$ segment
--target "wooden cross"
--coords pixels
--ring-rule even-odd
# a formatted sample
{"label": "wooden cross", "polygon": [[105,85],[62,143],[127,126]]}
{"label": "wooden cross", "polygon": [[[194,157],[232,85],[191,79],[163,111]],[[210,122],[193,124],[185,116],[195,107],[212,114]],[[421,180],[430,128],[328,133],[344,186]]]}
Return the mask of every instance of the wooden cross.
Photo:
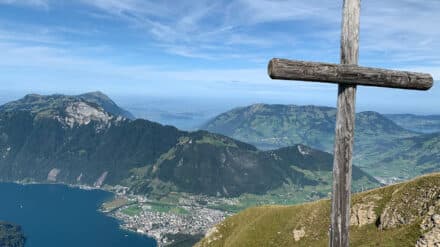
{"label": "wooden cross", "polygon": [[334,152],[333,183],[332,206],[330,236],[330,247],[349,247],[349,231],[352,167],[352,160],[355,119],[355,98],[357,85],[423,90],[427,90],[433,86],[433,77],[428,74],[370,68],[358,66],[360,7],[360,0],[344,0],[341,42],[341,64],[334,64],[296,61],[281,59],[272,59],[269,64],[268,69],[269,76],[273,79],[312,81],[338,83],[338,94],[336,128]]}

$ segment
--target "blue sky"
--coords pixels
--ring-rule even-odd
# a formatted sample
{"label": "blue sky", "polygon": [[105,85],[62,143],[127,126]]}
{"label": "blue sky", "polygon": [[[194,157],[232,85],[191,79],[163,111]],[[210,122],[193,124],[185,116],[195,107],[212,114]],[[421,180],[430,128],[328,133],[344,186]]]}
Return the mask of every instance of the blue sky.
{"label": "blue sky", "polygon": [[[113,95],[133,95],[147,97],[199,98],[243,102],[291,103],[302,104],[335,105],[336,85],[278,81],[269,80],[266,73],[267,62],[273,57],[277,57],[338,63],[339,59],[339,43],[342,0],[245,0],[223,1],[196,0],[190,1],[122,0],[0,0],[0,89],[4,92],[76,93],[97,90]],[[435,79],[440,79],[440,33],[437,26],[440,21],[440,0],[370,0],[362,2],[360,65],[426,72],[432,73]],[[361,87],[357,98],[359,109],[386,112],[440,113],[440,88],[436,86],[429,92],[419,92]]]}

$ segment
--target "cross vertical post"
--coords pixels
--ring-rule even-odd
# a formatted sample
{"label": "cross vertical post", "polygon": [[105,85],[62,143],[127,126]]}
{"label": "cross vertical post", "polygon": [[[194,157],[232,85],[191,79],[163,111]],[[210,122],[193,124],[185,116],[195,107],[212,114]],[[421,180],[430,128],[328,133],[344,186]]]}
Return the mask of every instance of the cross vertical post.
{"label": "cross vertical post", "polygon": [[359,46],[360,14],[361,0],[343,0],[342,32],[341,37],[341,64],[336,64],[317,62],[311,62],[273,58],[268,64],[268,73],[271,79],[310,81],[317,82],[338,83],[338,93],[335,136],[333,178],[332,206],[329,247],[349,247],[349,231],[351,192],[353,146],[354,142],[356,87],[358,85],[405,89],[412,90],[429,90],[433,84],[433,78],[431,74],[403,71],[391,70],[358,66]]}
{"label": "cross vertical post", "polygon": [[[331,216],[330,243],[330,247],[349,247],[349,231],[350,211],[351,191],[352,169],[352,160],[354,137],[355,115],[355,105],[357,86],[345,84],[342,80],[338,87],[337,111],[334,152],[333,177],[332,209]],[[343,10],[341,42],[341,64],[357,65],[358,61],[359,42],[360,10],[360,0],[344,0],[343,6]]]}

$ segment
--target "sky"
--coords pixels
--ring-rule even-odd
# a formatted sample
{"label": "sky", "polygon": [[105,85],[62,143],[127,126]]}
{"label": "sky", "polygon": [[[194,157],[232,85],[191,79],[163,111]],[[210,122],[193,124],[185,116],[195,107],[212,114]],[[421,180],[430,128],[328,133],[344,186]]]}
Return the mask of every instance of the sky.
{"label": "sky", "polygon": [[[155,97],[223,102],[242,104],[257,102],[327,105],[335,106],[337,85],[304,82],[274,81],[267,77],[267,63],[272,57],[339,63],[339,53],[342,0],[216,0],[160,0],[0,0],[0,93],[61,93],[72,94],[99,90],[112,96]],[[438,25],[440,21],[440,0],[369,0],[362,2],[359,65],[431,73],[436,81],[440,79],[440,47]],[[440,114],[440,86],[434,85],[432,90],[425,92],[378,88],[359,87],[357,98],[358,109],[398,113]]]}

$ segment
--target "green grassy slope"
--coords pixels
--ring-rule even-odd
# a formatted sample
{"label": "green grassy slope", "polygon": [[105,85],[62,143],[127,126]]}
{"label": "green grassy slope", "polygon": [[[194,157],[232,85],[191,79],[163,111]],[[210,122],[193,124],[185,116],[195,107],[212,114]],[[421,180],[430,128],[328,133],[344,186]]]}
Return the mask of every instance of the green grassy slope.
{"label": "green grassy slope", "polygon": [[[269,151],[261,151],[250,145],[236,141],[224,136],[200,131],[191,133],[180,139],[179,143],[161,156],[153,166],[134,170],[134,180],[127,183],[132,183],[143,190],[147,190],[152,193],[179,190],[185,192],[193,192],[217,196],[238,196],[244,192],[254,194],[264,194],[282,188],[292,191],[292,186],[300,190],[305,187],[312,187],[322,196],[326,196],[331,186],[333,156],[328,153],[300,145]],[[376,187],[380,184],[373,178],[357,167],[353,167],[353,174],[354,181],[353,185],[355,189]],[[146,187],[141,185],[147,183]]]}
{"label": "green grassy slope", "polygon": [[[388,247],[415,246],[422,236],[426,239],[433,238],[439,241],[440,223],[437,218],[440,213],[440,174],[432,174],[412,181],[369,191],[354,195],[352,201],[352,214],[350,236],[351,246],[384,246]],[[328,232],[330,221],[330,200],[321,200],[315,202],[294,206],[267,206],[251,208],[228,218],[213,229],[195,246],[202,247],[265,246],[328,246]],[[436,225],[433,219],[437,219]]]}
{"label": "green grassy slope", "polygon": [[435,133],[433,134],[426,134],[414,137],[400,139],[397,141],[390,140],[385,144],[381,145],[377,145],[369,149],[364,151],[361,157],[357,157],[356,164],[375,176],[386,177],[396,177],[406,179],[422,174],[440,171],[440,133]]}

